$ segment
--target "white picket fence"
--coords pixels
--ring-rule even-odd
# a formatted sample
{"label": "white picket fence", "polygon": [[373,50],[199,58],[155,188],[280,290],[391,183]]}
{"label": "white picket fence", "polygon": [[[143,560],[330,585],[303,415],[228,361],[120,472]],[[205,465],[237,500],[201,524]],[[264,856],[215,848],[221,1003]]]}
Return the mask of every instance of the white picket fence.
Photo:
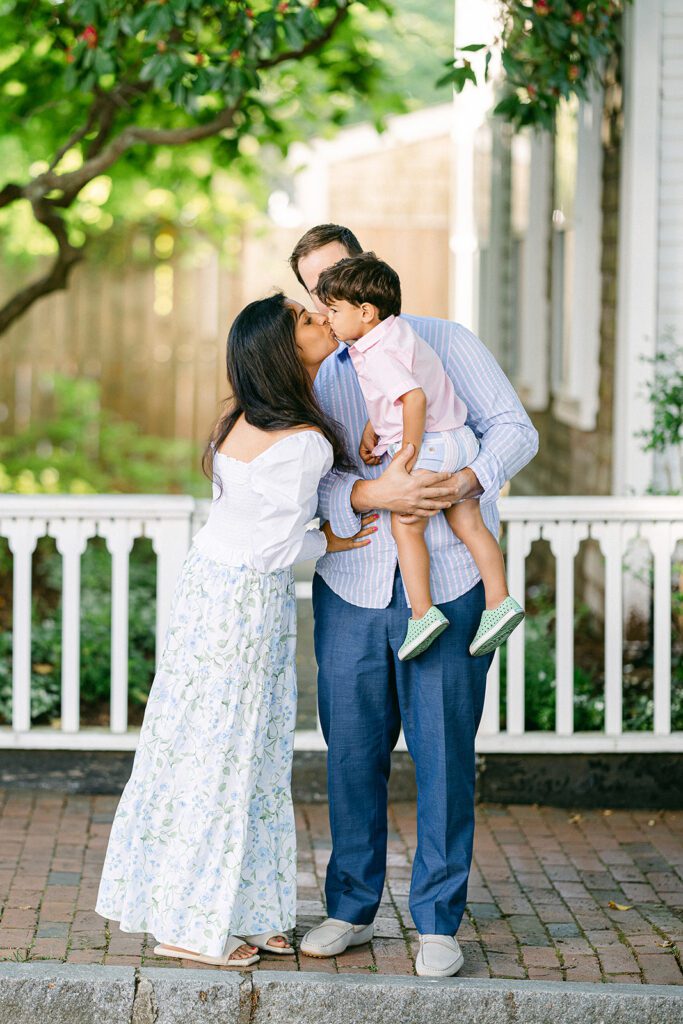
{"label": "white picket fence", "polygon": [[[576,752],[683,751],[683,732],[671,731],[671,607],[672,559],[677,542],[683,540],[683,499],[662,497],[636,498],[539,497],[502,499],[500,507],[507,531],[507,563],[511,593],[525,593],[525,562],[534,540],[546,539],[556,560],[556,721],[554,732],[524,731],[525,629],[519,628],[508,641],[505,729],[501,729],[499,659],[495,659],[489,675],[485,709],[476,744],[480,752]],[[205,520],[208,503],[185,497],[159,496],[0,496],[0,536],[7,537],[13,556],[13,724],[0,727],[0,748],[133,750],[138,732],[128,726],[128,559],[136,537],[150,538],[157,557],[157,651],[165,632],[175,581],[194,533]],[[90,538],[103,537],[112,558],[112,639],[110,724],[108,728],[79,727],[80,560]],[[654,569],[654,727],[652,732],[622,731],[623,563],[629,544],[639,536],[650,546]],[[605,562],[605,731],[574,732],[574,563],[581,541],[590,538],[599,543]],[[45,535],[53,538],[63,559],[61,729],[30,726],[31,671],[31,560],[37,541]],[[301,730],[296,735],[296,748],[309,751],[325,748],[320,730]],[[310,601],[310,583],[297,583],[298,600]]]}

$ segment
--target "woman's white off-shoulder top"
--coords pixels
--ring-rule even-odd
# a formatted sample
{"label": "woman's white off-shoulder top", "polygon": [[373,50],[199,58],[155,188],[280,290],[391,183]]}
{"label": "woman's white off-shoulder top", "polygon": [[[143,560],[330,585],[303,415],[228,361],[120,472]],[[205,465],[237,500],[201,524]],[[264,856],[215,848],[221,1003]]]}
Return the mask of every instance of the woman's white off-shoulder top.
{"label": "woman's white off-shoulder top", "polygon": [[319,557],[326,551],[326,538],[320,530],[307,528],[316,515],[318,486],[321,479],[333,466],[333,454],[331,444],[317,431],[306,429],[282,438],[249,462],[243,462],[218,452],[214,454],[214,472],[213,501],[207,522],[194,537],[194,543],[214,559],[228,565],[243,566],[261,572],[272,572],[291,566],[297,562]]}

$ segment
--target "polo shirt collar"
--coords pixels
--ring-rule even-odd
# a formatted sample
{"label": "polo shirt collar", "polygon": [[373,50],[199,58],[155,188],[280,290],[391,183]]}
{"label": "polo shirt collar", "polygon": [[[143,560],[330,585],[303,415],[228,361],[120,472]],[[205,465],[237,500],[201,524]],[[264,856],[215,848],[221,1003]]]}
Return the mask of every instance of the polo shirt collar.
{"label": "polo shirt collar", "polygon": [[352,348],[361,353],[365,352],[379,342],[384,336],[390,328],[396,318],[392,314],[378,324],[367,334],[353,344]]}

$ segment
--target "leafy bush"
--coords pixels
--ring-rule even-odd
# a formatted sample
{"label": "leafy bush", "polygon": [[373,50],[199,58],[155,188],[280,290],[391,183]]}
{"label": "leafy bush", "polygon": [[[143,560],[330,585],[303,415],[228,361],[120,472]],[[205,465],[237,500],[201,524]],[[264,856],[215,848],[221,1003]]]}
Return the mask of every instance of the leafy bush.
{"label": "leafy bush", "polygon": [[[554,731],[556,706],[555,639],[555,605],[547,586],[539,586],[531,588],[525,629],[525,730]],[[602,680],[589,671],[575,664],[574,671],[574,721],[576,731],[598,730],[604,728],[604,701]],[[501,649],[501,715],[505,721],[507,647]],[[585,634],[589,626],[590,612],[583,606],[578,610],[575,621],[575,635]]]}
{"label": "leafy bush", "polygon": [[204,496],[207,492],[207,483],[200,470],[198,452],[192,442],[144,435],[136,424],[123,420],[101,406],[99,383],[94,380],[57,375],[45,381],[45,388],[51,391],[51,412],[39,422],[11,436],[0,438],[0,493],[187,493]]}
{"label": "leafy bush", "polygon": [[[81,643],[80,661],[81,683],[81,712],[85,718],[99,721],[108,704],[110,691],[111,625],[111,563],[103,541],[98,539],[90,543],[82,558]],[[61,695],[60,673],[61,663],[61,608],[58,602],[61,588],[61,558],[54,549],[46,550],[47,545],[41,545],[36,559],[32,631],[32,673],[31,718],[34,723],[46,723],[59,716]],[[154,673],[155,633],[155,564],[151,545],[147,542],[135,546],[130,562],[129,617],[129,706],[133,718],[139,717],[139,710],[145,704]],[[12,686],[11,667],[11,630],[0,631],[0,720],[11,721]]]}
{"label": "leafy bush", "polygon": [[[480,84],[500,73],[492,58],[499,49],[503,75],[503,94],[494,111],[518,130],[529,126],[551,131],[560,102],[573,96],[586,99],[592,82],[604,83],[605,70],[620,52],[623,34],[622,11],[632,0],[499,0],[499,33],[493,43],[473,43],[457,48],[455,57],[446,62],[449,69],[440,82],[452,84],[456,92],[461,92],[467,83]],[[478,66],[478,73],[472,65],[473,55]]]}
{"label": "leafy bush", "polygon": [[[144,436],[136,425],[124,421],[101,408],[98,382],[58,376],[52,379],[52,411],[43,421],[12,436],[0,438],[0,493],[157,493],[174,492],[206,494],[208,484],[200,472],[198,454],[191,443]],[[50,541],[40,540],[33,559],[32,660],[31,714],[33,722],[48,722],[59,714],[61,687],[61,558]],[[81,617],[81,708],[84,716],[100,714],[110,692],[111,562],[103,540],[91,541],[81,561],[82,586]],[[129,691],[132,712],[144,704],[153,677],[155,633],[155,560],[148,541],[135,546],[130,560]],[[0,541],[0,719],[10,722],[12,694],[11,658],[12,640],[10,615],[12,561],[6,542]]]}
{"label": "leafy bush", "polygon": [[[546,584],[530,588],[527,618],[525,622],[525,730],[554,731],[556,706],[555,639],[555,607],[553,595]],[[574,727],[576,731],[604,730],[604,688],[603,643],[593,624],[593,616],[588,606],[580,606],[576,612],[574,626],[575,637],[581,638],[582,652],[576,652],[574,670]],[[644,731],[653,729],[652,664],[652,648],[647,644],[638,659],[624,665],[623,680],[623,728],[628,731]],[[683,658],[679,652],[673,659],[672,692],[672,730],[683,730]],[[501,722],[505,723],[507,650],[505,646],[501,651]]]}

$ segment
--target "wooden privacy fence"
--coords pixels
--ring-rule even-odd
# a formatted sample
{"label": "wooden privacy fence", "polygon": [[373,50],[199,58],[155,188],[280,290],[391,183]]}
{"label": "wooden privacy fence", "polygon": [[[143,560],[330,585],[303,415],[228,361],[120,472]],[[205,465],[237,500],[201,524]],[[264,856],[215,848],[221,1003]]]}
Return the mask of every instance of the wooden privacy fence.
{"label": "wooden privacy fence", "polygon": [[108,269],[95,264],[76,267],[69,289],[41,300],[0,339],[0,418],[3,428],[14,432],[42,419],[50,403],[49,378],[56,374],[90,378],[100,382],[102,406],[137,424],[144,433],[165,437],[205,440],[220,400],[225,394],[225,343],[227,328],[242,302],[240,284],[219,261],[213,252],[199,265],[185,265],[179,261]]}
{"label": "wooden privacy fence", "polygon": [[[671,607],[672,561],[677,543],[683,539],[683,507],[679,498],[551,498],[504,498],[499,505],[507,533],[507,564],[511,592],[525,594],[525,563],[533,541],[548,540],[556,563],[556,717],[553,731],[525,731],[525,630],[521,626],[508,641],[505,726],[501,724],[499,661],[497,656],[490,671],[485,709],[476,747],[483,752],[683,751],[683,732],[671,731]],[[133,749],[138,735],[128,724],[128,559],[135,538],[150,537],[157,557],[157,652],[164,636],[175,581],[194,533],[205,520],[209,504],[186,497],[109,496],[7,496],[0,496],[0,536],[7,537],[13,557],[13,724],[0,727],[0,747],[67,749]],[[110,722],[107,728],[80,727],[79,713],[80,560],[89,538],[102,536],[112,557],[112,640]],[[623,562],[630,543],[638,537],[652,550],[654,591],[654,724],[650,731],[624,732],[622,722],[623,677],[622,610]],[[574,563],[581,541],[592,538],[600,545],[605,563],[605,729],[574,732]],[[61,729],[31,727],[31,557],[40,536],[53,537],[63,560],[62,589],[62,632]],[[325,745],[319,729],[297,731],[296,742],[298,749],[320,749]],[[296,583],[299,602],[310,602],[310,582]]]}
{"label": "wooden privacy fence", "polygon": [[[219,260],[216,251],[207,247],[178,259],[122,266],[85,263],[75,268],[68,290],[43,298],[0,339],[0,431],[13,432],[40,422],[49,408],[50,393],[45,384],[56,373],[99,380],[102,406],[137,424],[145,434],[195,441],[203,447],[226,389],[225,344],[230,323],[246,303],[280,288],[299,301],[310,302],[289,268],[287,258],[302,229],[271,228],[266,236],[245,232],[232,270]],[[415,314],[448,315],[448,238],[446,228],[420,229],[409,221],[399,226],[369,229],[363,233],[367,245],[381,244],[383,253],[391,256],[404,281],[404,309]],[[0,274],[0,300],[7,297],[20,281],[5,271]]]}

